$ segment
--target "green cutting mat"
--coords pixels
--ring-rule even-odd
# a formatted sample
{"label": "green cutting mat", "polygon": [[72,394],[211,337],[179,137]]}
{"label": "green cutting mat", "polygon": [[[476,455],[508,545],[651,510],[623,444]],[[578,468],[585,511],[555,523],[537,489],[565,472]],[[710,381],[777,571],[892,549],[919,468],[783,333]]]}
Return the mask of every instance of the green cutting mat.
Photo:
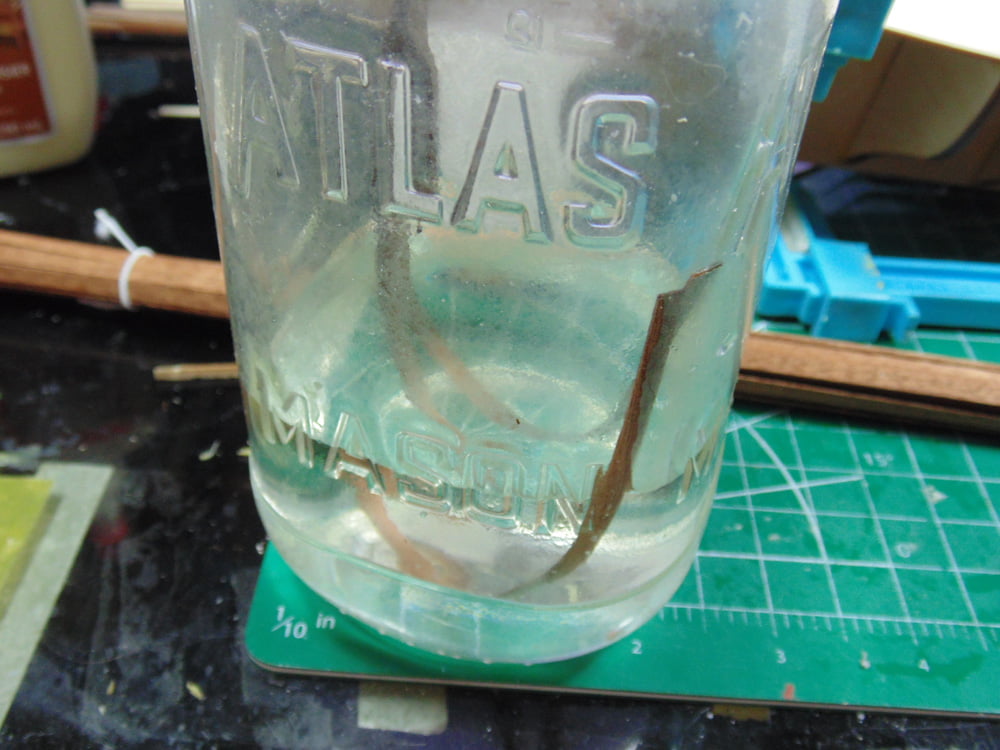
{"label": "green cutting mat", "polygon": [[[298,581],[272,548],[266,555],[247,626],[247,646],[255,661],[275,669],[398,679],[518,686],[554,690],[680,696],[719,701],[758,701],[985,714],[1000,714],[1000,447],[997,442],[818,418],[797,413],[739,408],[730,419],[725,458],[714,509],[695,566],[674,598],[652,621],[625,640],[598,653],[558,664],[527,667],[473,665],[430,656],[387,640],[340,613]],[[1000,335],[921,331],[911,348],[1000,363]]]}

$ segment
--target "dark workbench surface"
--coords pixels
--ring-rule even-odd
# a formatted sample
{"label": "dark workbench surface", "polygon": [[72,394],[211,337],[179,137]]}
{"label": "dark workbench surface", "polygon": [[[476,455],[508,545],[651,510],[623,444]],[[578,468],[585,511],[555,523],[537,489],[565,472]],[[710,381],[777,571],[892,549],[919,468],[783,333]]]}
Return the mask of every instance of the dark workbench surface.
{"label": "dark workbench surface", "polygon": [[[658,700],[447,688],[448,727],[443,733],[429,737],[359,728],[356,680],[272,675],[251,663],[244,650],[242,628],[253,591],[264,535],[253,508],[245,460],[237,453],[247,440],[237,384],[156,384],[150,374],[154,364],[232,359],[228,323],[154,312],[99,309],[71,301],[0,291],[0,442],[6,450],[38,443],[47,459],[100,461],[115,466],[116,474],[82,546],[0,734],[4,747],[159,747],[164,746],[562,748],[786,748],[1000,748],[1000,725],[989,720],[777,709],[740,720],[711,705]],[[102,206],[116,216],[137,241],[164,253],[217,258],[200,126],[196,120],[158,119],[150,115],[160,103],[193,103],[190,63],[183,43],[114,42],[100,47],[104,112],[96,149],[82,163],[49,173],[0,181],[0,227],[95,242],[92,211]],[[198,456],[218,440],[215,458]]]}

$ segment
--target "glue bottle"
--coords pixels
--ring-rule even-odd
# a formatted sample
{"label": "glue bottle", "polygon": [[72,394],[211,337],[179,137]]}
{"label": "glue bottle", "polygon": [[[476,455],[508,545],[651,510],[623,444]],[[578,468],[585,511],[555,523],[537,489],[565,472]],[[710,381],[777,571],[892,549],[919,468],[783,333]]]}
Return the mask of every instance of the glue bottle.
{"label": "glue bottle", "polygon": [[87,153],[94,139],[97,92],[97,78],[95,58],[81,0],[0,0],[0,178],[69,164]]}

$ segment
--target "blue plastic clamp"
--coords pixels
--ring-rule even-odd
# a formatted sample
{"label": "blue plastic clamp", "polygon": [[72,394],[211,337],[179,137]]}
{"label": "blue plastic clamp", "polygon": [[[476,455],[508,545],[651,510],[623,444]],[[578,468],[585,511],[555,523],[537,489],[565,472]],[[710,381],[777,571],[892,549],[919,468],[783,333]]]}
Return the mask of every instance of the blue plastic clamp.
{"label": "blue plastic clamp", "polygon": [[885,20],[891,7],[893,0],[840,0],[815,89],[814,101],[822,101],[827,96],[837,72],[852,58],[867,60],[872,58],[880,40]]}
{"label": "blue plastic clamp", "polygon": [[793,318],[808,326],[812,335],[859,342],[873,342],[884,332],[896,341],[905,340],[918,325],[1000,330],[1000,264],[872,256],[868,244],[843,241],[826,236],[818,236],[793,195],[789,197],[783,228],[767,262],[757,312],[762,317]]}

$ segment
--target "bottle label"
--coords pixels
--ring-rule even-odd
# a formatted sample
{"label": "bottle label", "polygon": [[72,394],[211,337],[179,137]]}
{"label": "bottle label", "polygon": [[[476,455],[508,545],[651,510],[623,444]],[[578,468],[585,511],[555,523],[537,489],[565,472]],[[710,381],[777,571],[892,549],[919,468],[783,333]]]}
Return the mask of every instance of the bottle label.
{"label": "bottle label", "polygon": [[47,135],[52,129],[41,78],[34,54],[23,0],[0,0],[0,141],[6,141]]}

